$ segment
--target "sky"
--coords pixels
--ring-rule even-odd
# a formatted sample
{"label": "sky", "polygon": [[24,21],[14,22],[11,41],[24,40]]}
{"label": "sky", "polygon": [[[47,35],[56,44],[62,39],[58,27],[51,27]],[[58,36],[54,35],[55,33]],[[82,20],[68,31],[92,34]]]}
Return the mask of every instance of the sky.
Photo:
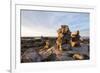
{"label": "sky", "polygon": [[50,11],[42,11],[36,10],[38,11],[32,10],[21,10],[21,35],[22,37],[26,37],[41,36],[49,36],[53,37],[57,36],[57,29],[59,29],[61,25],[68,25],[71,32],[74,32],[78,30],[80,31],[80,35],[82,36],[86,36],[89,37],[89,18],[90,20],[89,15],[90,17],[89,13],[77,12],[64,12],[56,11],[58,12]]}

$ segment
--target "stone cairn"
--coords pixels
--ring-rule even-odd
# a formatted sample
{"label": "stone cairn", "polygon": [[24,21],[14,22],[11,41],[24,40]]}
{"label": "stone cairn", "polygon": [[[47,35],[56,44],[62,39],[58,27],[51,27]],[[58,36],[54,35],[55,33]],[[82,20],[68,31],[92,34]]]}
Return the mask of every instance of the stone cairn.
{"label": "stone cairn", "polygon": [[79,47],[80,45],[80,39],[79,30],[76,31],[78,32],[73,32],[71,35],[71,43],[72,47]]}
{"label": "stone cairn", "polygon": [[[57,36],[55,49],[53,50],[56,55],[57,59],[61,60],[60,59],[62,54],[63,49],[70,50],[73,48],[71,47],[79,47],[80,45],[80,39],[79,30],[76,31],[78,32],[74,32],[72,33],[69,28],[68,25],[61,25],[61,26],[57,31],[58,36]],[[45,41],[45,45],[43,49],[40,50],[40,54],[44,54],[45,56],[45,52],[49,51],[50,47],[50,43],[49,39],[46,39]],[[80,56],[80,54],[76,55],[74,55],[73,58],[78,57],[80,59],[81,59]],[[50,53],[52,53],[51,51]],[[48,53],[49,55],[49,52]]]}
{"label": "stone cairn", "polygon": [[66,44],[70,44],[71,34],[71,33],[68,26],[66,25],[61,25],[61,29],[60,27],[57,31],[58,35],[56,42],[57,47],[61,52],[62,50],[62,45]]}
{"label": "stone cairn", "polygon": [[62,48],[66,47],[68,49],[72,47],[79,47],[80,45],[80,39],[79,30],[76,31],[78,32],[71,32],[68,26],[66,25],[61,25],[61,29],[60,27],[57,32],[58,34],[58,36],[56,42],[57,48],[60,48],[58,49],[62,51]]}

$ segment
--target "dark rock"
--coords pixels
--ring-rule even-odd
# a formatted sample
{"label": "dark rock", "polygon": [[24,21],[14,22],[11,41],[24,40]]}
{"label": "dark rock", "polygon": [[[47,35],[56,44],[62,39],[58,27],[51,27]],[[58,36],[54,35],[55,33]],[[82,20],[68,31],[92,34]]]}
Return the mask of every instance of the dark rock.
{"label": "dark rock", "polygon": [[66,51],[71,50],[72,50],[71,47],[71,45],[69,44],[63,44],[62,47],[63,50],[68,50]]}
{"label": "dark rock", "polygon": [[35,49],[31,48],[27,50],[26,50],[23,55],[22,54],[21,60],[23,63],[26,62],[41,62],[42,58]]}

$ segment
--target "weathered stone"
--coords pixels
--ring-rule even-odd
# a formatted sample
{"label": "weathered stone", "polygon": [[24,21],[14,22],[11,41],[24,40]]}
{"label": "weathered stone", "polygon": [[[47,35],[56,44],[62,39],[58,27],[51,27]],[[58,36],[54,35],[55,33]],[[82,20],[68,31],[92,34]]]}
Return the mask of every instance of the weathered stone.
{"label": "weathered stone", "polygon": [[71,33],[71,43],[72,47],[80,47],[80,38],[79,31]]}
{"label": "weathered stone", "polygon": [[42,58],[36,50],[32,48],[31,48],[27,50],[26,50],[22,56],[21,55],[21,60],[23,63],[26,62],[41,62]]}
{"label": "weathered stone", "polygon": [[84,56],[83,55],[79,53],[75,53],[73,56],[73,59],[80,60],[84,59]]}

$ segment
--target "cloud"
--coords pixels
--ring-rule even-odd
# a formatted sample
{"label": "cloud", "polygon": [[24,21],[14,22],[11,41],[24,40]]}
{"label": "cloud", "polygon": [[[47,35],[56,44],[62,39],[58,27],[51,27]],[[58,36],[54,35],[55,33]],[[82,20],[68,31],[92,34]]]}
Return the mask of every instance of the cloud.
{"label": "cloud", "polygon": [[51,37],[56,36],[57,36],[56,31],[57,30],[52,29],[44,28],[46,27],[38,26],[30,27],[22,26],[21,33],[22,36],[29,36],[27,37],[32,36],[53,36]]}
{"label": "cloud", "polygon": [[42,11],[35,11],[29,10],[31,11],[25,10],[23,11],[21,11],[21,21],[22,33],[21,31],[22,36],[55,36],[57,35],[56,30],[63,24],[68,24],[70,28],[71,31],[75,31],[79,29],[80,31],[81,33],[82,31],[81,35],[85,35],[88,36],[89,32],[89,13],[85,13],[73,12],[58,12]]}

